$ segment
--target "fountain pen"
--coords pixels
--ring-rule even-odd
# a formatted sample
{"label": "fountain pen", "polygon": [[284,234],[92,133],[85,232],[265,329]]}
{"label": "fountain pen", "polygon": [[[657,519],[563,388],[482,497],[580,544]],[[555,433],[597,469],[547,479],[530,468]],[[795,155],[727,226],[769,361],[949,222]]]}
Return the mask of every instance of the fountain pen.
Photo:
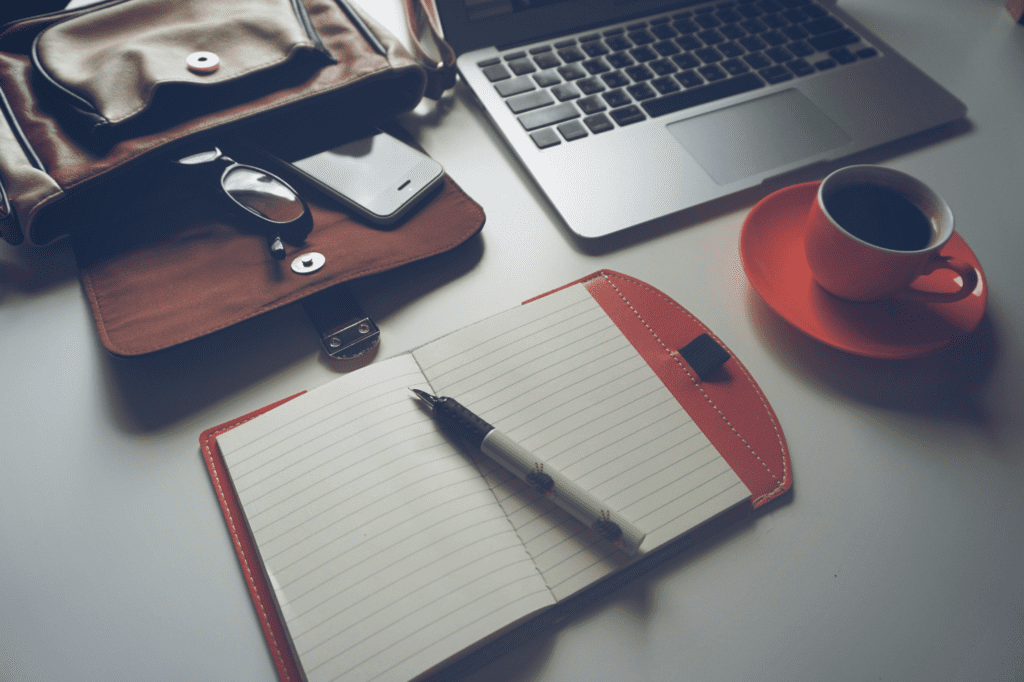
{"label": "fountain pen", "polygon": [[478,449],[540,494],[546,497],[599,535],[629,555],[635,554],[645,536],[643,532],[588,492],[537,458],[533,454],[452,398],[435,396],[413,387],[413,392],[430,410],[435,420],[445,429],[471,446]]}

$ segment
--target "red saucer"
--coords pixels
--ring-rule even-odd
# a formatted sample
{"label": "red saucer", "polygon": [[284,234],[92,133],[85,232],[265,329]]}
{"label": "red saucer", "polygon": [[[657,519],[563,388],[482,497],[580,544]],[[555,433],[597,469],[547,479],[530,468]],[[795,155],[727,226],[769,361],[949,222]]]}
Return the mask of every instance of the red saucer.
{"label": "red saucer", "polygon": [[[955,232],[941,253],[970,262],[979,273],[979,283],[972,295],[952,303],[933,303],[897,298],[867,303],[853,303],[836,298],[819,287],[813,280],[805,257],[803,244],[804,220],[820,183],[814,182],[787,187],[766,197],[751,210],[744,223],[740,240],[740,250],[744,269],[754,289],[773,310],[790,323],[813,338],[841,350],[868,357],[894,359],[917,357],[936,353],[965,339],[979,325],[987,304],[987,286],[979,261],[964,240]],[[959,287],[954,272],[939,270],[914,282],[917,288],[938,291],[956,291]]]}

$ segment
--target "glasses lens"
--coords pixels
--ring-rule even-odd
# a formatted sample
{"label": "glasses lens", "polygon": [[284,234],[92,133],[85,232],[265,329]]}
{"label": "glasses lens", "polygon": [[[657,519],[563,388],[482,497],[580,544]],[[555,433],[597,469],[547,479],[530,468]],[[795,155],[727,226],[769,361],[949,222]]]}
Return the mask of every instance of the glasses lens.
{"label": "glasses lens", "polygon": [[222,181],[224,189],[235,201],[247,209],[269,221],[277,223],[289,223],[301,217],[305,210],[303,202],[291,189],[275,177],[256,168],[237,166],[230,169]]}

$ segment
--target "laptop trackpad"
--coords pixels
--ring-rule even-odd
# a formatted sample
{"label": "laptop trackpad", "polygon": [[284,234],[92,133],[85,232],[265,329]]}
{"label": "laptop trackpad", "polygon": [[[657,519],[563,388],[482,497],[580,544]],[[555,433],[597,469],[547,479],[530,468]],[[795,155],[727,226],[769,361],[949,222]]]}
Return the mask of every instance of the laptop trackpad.
{"label": "laptop trackpad", "polygon": [[787,90],[778,93],[706,114],[668,124],[667,128],[702,167],[720,186],[845,145],[851,138],[798,90]]}

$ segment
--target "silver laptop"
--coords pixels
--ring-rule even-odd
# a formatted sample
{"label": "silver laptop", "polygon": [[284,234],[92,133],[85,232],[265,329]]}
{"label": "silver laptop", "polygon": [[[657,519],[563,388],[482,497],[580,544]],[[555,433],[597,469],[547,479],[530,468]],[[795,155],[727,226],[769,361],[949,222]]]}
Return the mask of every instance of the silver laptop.
{"label": "silver laptop", "polygon": [[735,0],[711,2],[669,2],[654,0],[436,0],[445,36],[457,53],[459,71],[506,140],[570,229],[584,238],[599,237],[719,198],[814,162],[829,161],[964,117],[967,107],[828,0]]}

